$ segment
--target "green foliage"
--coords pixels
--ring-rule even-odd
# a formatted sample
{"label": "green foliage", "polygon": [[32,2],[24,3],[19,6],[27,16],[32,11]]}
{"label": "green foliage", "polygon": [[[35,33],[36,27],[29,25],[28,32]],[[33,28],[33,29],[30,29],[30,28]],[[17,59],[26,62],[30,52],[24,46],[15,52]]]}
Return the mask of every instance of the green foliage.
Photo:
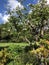
{"label": "green foliage", "polygon": [[[49,65],[49,40],[48,42],[49,38],[49,31],[47,31],[45,30],[45,26],[47,26],[48,28],[49,24],[48,21],[49,23],[49,7],[46,3],[46,0],[40,0],[40,2],[34,5],[30,4],[30,10],[32,10],[32,12],[30,13],[23,13],[24,10],[20,10],[19,8],[10,13],[11,16],[10,17],[8,20],[9,22],[0,26],[0,42],[26,42],[31,43],[29,42],[38,41],[36,42],[31,44],[26,46],[27,45],[18,44],[20,45],[9,45],[9,47],[7,49],[3,48],[4,49],[0,51],[0,65]],[[14,13],[16,13],[16,16],[14,16]]]}
{"label": "green foliage", "polygon": [[39,43],[40,45],[45,47],[45,48],[49,49],[49,41],[45,40],[46,39],[42,40],[42,38]]}
{"label": "green foliage", "polygon": [[[18,44],[15,43],[15,44],[6,44],[6,45],[3,43],[3,46],[1,44],[0,49],[2,47],[1,51],[0,51],[0,63],[1,63],[1,65],[2,65],[2,63],[3,63],[4,65],[13,65],[14,64],[14,65],[24,65],[22,64],[23,62],[21,61],[21,56],[20,56],[22,54],[22,52],[24,52],[24,47],[26,46],[25,44],[20,44],[19,42]],[[4,60],[7,61],[4,63]],[[7,47],[7,46],[9,46]],[[4,45],[5,45],[5,46]],[[6,47],[6,48],[5,47]],[[2,62],[3,61],[3,62]]]}
{"label": "green foliage", "polygon": [[49,40],[49,34],[46,34],[42,37],[45,39]]}
{"label": "green foliage", "polygon": [[[24,45],[24,44],[21,44],[21,45],[20,44],[18,45],[18,44],[10,44],[10,45],[8,45],[9,47],[8,48],[3,48],[3,50],[0,51],[0,61],[2,63],[2,61],[4,59],[6,60],[7,59],[6,64],[3,65],[42,65],[43,64],[43,65],[49,65],[49,45],[48,43],[47,40],[43,40],[41,39],[39,42],[36,42],[29,45]],[[4,60],[3,63],[4,63]],[[5,44],[4,45],[5,45]],[[7,45],[6,45],[7,46]],[[3,46],[2,47],[3,47]],[[5,46],[4,46],[5,47]],[[3,54],[4,53],[4,54]],[[6,56],[6,57],[5,56]]]}
{"label": "green foliage", "polygon": [[[22,57],[21,60],[23,61],[24,65],[49,65],[49,60],[48,62],[49,58],[49,49],[46,47],[49,47],[49,43],[48,46],[46,40],[40,40],[40,42],[36,42],[36,47],[37,45],[38,47],[37,46],[35,50],[35,46],[34,48],[35,44],[33,44],[32,50],[30,50],[26,53],[27,52],[22,53],[21,56]],[[31,48],[29,47],[28,45],[29,49]],[[27,46],[26,45],[26,47],[27,47]],[[26,48],[26,50],[27,50],[27,49]]]}
{"label": "green foliage", "polygon": [[12,61],[11,55],[5,47],[4,49],[0,51],[0,65],[5,65],[11,61]]}
{"label": "green foliage", "polygon": [[[28,42],[28,39],[31,43],[32,42],[35,40],[35,41],[39,41],[40,38],[44,38],[45,35],[43,35],[47,33],[46,32],[45,27],[48,27],[49,25],[49,20],[48,22],[49,18],[49,7],[46,1],[47,0],[42,0],[40,1],[36,4],[31,4],[30,3],[29,8],[32,12],[31,13],[25,12],[28,10],[24,8],[25,9],[20,9],[18,6],[18,8],[14,10],[9,13],[10,15],[9,19],[7,20],[10,21],[6,23],[1,25],[0,28],[0,32],[1,30],[0,35],[0,42]],[[48,35],[49,33],[48,34],[49,31],[47,31]],[[46,37],[49,39],[47,36]],[[14,16],[14,14],[15,14],[15,15]],[[46,38],[45,37],[45,39],[46,39]]]}

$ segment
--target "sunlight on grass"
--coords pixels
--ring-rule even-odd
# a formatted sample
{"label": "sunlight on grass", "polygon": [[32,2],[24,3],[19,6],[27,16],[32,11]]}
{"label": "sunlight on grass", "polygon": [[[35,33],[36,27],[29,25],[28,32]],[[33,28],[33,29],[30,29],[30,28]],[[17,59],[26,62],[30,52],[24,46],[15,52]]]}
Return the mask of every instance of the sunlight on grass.
{"label": "sunlight on grass", "polygon": [[0,43],[0,47],[9,46],[16,46],[14,45],[25,46],[29,44],[27,43]]}

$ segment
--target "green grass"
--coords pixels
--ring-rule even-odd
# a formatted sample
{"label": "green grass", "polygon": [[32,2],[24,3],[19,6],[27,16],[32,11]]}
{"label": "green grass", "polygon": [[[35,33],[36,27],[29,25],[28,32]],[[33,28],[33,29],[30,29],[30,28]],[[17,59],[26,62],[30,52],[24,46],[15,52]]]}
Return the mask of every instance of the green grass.
{"label": "green grass", "polygon": [[27,43],[0,43],[0,47],[11,46],[19,45],[20,46],[25,46],[29,44]]}

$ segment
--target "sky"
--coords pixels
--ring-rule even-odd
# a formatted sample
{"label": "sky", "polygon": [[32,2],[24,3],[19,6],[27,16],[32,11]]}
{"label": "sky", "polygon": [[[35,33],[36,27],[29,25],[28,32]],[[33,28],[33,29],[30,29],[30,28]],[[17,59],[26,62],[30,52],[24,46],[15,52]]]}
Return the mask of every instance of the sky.
{"label": "sky", "polygon": [[[10,15],[8,14],[6,14],[6,13],[8,9],[9,6],[11,11],[17,7],[18,6],[22,9],[24,6],[28,8],[28,6],[27,5],[31,3],[32,4],[36,4],[38,0],[24,0],[23,4],[22,4],[16,0],[0,0],[0,25],[2,23],[6,23],[7,22]],[[47,0],[47,4],[49,4],[49,0]]]}

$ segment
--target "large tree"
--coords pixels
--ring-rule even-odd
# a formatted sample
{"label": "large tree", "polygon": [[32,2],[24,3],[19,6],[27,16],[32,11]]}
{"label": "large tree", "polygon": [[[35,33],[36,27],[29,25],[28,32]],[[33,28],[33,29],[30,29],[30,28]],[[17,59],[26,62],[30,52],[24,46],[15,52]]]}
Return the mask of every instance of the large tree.
{"label": "large tree", "polygon": [[[30,23],[32,30],[33,28],[33,24],[35,28],[35,32],[33,33],[36,33],[36,37],[39,33],[39,37],[42,38],[43,38],[44,32],[46,30],[44,30],[47,25],[48,27],[49,17],[49,5],[48,5],[46,0],[39,0],[37,4],[33,5],[34,4],[30,4],[30,7],[31,13],[29,13],[28,17],[29,21],[29,25]],[[34,31],[33,29],[32,33]]]}
{"label": "large tree", "polygon": [[[22,42],[23,41],[27,41],[28,42],[30,41],[26,38],[30,38],[28,37],[28,33],[31,33],[28,31],[30,31],[26,23],[27,17],[27,13],[23,13],[27,10],[25,8],[23,9],[19,9],[19,6],[18,9],[16,8],[17,9],[11,12],[10,13],[10,18],[8,19],[10,23],[11,22],[15,28],[17,34],[17,38],[23,38]],[[15,14],[15,15],[14,16],[14,14]]]}
{"label": "large tree", "polygon": [[[29,7],[31,8],[28,8],[32,11],[30,12],[29,13],[26,8],[22,9],[21,10],[18,6],[14,11],[10,12],[10,18],[8,19],[10,24],[11,22],[12,24],[12,29],[14,26],[14,29],[17,34],[17,38],[19,38],[19,37],[24,39],[22,40],[27,40],[28,43],[29,41],[28,40],[32,41],[35,37],[37,41],[39,37],[40,38],[43,38],[44,33],[45,29],[45,26],[48,26],[49,24],[48,25],[49,19],[49,5],[48,5],[46,0],[39,0],[37,4],[30,4]],[[27,11],[27,13],[25,12]]]}

